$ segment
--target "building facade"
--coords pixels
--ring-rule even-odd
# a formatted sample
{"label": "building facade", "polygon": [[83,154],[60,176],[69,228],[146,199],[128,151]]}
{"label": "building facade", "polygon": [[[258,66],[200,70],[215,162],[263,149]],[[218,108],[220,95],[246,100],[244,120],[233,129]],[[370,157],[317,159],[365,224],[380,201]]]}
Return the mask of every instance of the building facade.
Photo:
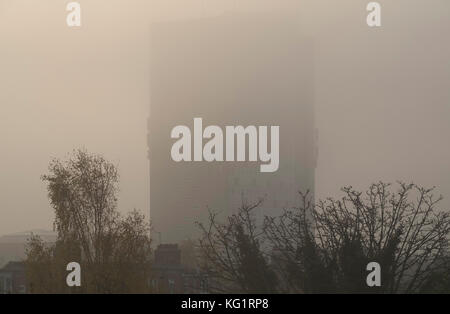
{"label": "building facade", "polygon": [[182,264],[181,257],[181,251],[177,244],[160,244],[155,251],[155,258],[153,266],[152,264],[151,285],[153,293],[174,294],[194,294],[207,293],[208,289],[208,278],[197,269],[190,268]]}
{"label": "building facade", "polygon": [[[269,16],[231,13],[216,17],[195,20],[163,23],[151,26],[151,93],[150,114],[148,125],[148,138],[150,169],[150,215],[155,232],[161,233],[164,242],[175,242],[197,236],[195,222],[205,222],[208,216],[208,209],[221,212],[225,215],[233,213],[245,202],[251,203],[263,198],[263,202],[257,212],[257,216],[276,215],[284,209],[298,204],[298,190],[309,191],[314,196],[316,151],[314,119],[314,66],[312,41],[303,36],[299,22],[287,16]],[[174,162],[171,158],[171,147],[174,142],[170,135],[174,126],[185,125],[192,129],[193,118],[202,117],[204,125],[217,125],[223,128],[228,125],[280,126],[280,163],[278,171],[271,173],[260,173],[258,162]]]}
{"label": "building facade", "polygon": [[26,293],[26,281],[25,266],[23,262],[10,262],[0,269],[0,294],[22,294]]}

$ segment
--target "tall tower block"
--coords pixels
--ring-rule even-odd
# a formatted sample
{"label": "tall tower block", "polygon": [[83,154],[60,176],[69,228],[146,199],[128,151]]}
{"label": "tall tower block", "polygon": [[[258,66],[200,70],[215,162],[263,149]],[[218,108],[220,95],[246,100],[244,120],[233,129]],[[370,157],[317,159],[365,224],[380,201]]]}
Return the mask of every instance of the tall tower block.
{"label": "tall tower block", "polygon": [[[313,196],[315,159],[313,49],[312,41],[304,37],[299,23],[287,16],[265,16],[259,15],[243,14],[226,14],[212,18],[156,24],[151,27],[151,99],[148,137],[151,187],[150,196],[150,215],[154,231],[161,233],[163,242],[172,242],[196,235],[195,221],[205,221],[209,208],[227,214],[235,212],[242,202],[253,202],[263,197],[264,202],[256,215],[277,215],[283,208],[298,205],[298,190],[310,189]],[[196,116],[203,118],[203,125],[217,125],[223,128],[228,125],[280,126],[280,169],[273,173],[260,173],[260,162],[174,162],[171,158],[171,148],[175,140],[170,138],[171,130],[178,125],[185,125],[193,129],[193,120]]]}

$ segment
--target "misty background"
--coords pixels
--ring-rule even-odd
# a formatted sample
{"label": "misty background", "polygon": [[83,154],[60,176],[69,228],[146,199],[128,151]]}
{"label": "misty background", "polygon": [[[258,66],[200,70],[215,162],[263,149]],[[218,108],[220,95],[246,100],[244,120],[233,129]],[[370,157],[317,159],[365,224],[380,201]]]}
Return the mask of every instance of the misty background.
{"label": "misty background", "polygon": [[[318,198],[337,195],[341,186],[348,185],[364,188],[374,181],[410,180],[425,186],[436,185],[445,197],[443,205],[450,206],[450,145],[447,138],[450,133],[450,44],[448,38],[450,27],[450,3],[446,0],[414,0],[382,1],[382,27],[374,30],[366,25],[366,6],[369,1],[353,0],[258,1],[140,0],[80,0],[82,11],[82,28],[76,29],[67,28],[65,5],[70,1],[50,0],[0,0],[0,184],[0,235],[32,229],[52,229],[53,212],[49,204],[45,185],[40,179],[52,157],[63,158],[75,148],[83,147],[91,152],[101,154],[118,165],[120,173],[119,207],[123,212],[136,208],[148,214],[149,200],[147,121],[149,110],[149,30],[152,22],[213,16],[234,10],[284,10],[295,13],[304,23],[305,32],[313,38],[315,50],[315,103],[319,153],[316,175],[316,194]],[[159,135],[170,140],[169,133]]]}

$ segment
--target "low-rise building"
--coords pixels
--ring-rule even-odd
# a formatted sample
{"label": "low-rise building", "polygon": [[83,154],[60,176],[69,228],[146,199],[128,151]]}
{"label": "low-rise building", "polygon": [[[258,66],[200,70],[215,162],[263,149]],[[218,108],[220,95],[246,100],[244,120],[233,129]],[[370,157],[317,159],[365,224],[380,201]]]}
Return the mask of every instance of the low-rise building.
{"label": "low-rise building", "polygon": [[160,244],[155,251],[155,259],[152,267],[151,284],[154,293],[176,294],[197,293],[206,293],[208,288],[207,281],[207,276],[203,275],[198,269],[192,269],[182,264],[181,259],[181,250],[177,244]]}
{"label": "low-rise building", "polygon": [[0,269],[0,294],[22,294],[26,293],[26,281],[25,266],[23,262],[10,262]]}

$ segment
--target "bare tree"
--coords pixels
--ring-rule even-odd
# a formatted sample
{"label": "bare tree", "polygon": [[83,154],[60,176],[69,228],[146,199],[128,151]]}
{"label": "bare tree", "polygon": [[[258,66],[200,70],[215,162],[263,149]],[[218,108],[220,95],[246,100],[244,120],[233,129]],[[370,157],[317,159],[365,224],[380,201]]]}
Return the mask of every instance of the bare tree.
{"label": "bare tree", "polygon": [[410,293],[419,292],[435,273],[445,267],[444,261],[448,248],[448,238],[450,231],[450,216],[448,211],[439,210],[438,205],[442,197],[435,197],[433,193],[434,189],[426,189],[413,184],[399,183],[398,191],[391,191],[391,185],[380,182],[372,185],[365,193],[359,192],[350,187],[343,188],[344,196],[337,200],[330,198],[320,201],[314,205],[308,201],[307,195],[303,195],[303,206],[287,212],[279,218],[266,218],[264,231],[281,258],[283,271],[290,280],[289,284],[293,290],[302,290],[306,292],[375,292],[365,285],[366,273],[365,268],[368,262],[378,262],[382,269],[382,287],[378,288],[379,292],[394,293],[399,292]]}
{"label": "bare tree", "polygon": [[281,282],[281,290],[285,292],[296,293],[327,293],[336,291],[333,279],[332,268],[333,264],[331,260],[327,260],[327,255],[322,253],[315,241],[313,225],[313,204],[310,198],[309,192],[301,195],[301,204],[296,208],[292,210],[286,209],[282,215],[275,217],[266,216],[264,222],[264,233],[272,248],[271,257],[273,266]]}
{"label": "bare tree", "polygon": [[261,248],[263,232],[257,228],[253,215],[253,211],[260,205],[260,202],[249,205],[243,204],[236,214],[227,217],[226,222],[220,222],[217,217],[216,213],[210,212],[209,221],[206,225],[200,223],[198,224],[202,234],[199,244],[201,254],[202,268],[208,272],[210,279],[209,287],[213,292],[252,293],[272,293],[276,292],[277,281],[274,272],[270,269],[267,259]]}

